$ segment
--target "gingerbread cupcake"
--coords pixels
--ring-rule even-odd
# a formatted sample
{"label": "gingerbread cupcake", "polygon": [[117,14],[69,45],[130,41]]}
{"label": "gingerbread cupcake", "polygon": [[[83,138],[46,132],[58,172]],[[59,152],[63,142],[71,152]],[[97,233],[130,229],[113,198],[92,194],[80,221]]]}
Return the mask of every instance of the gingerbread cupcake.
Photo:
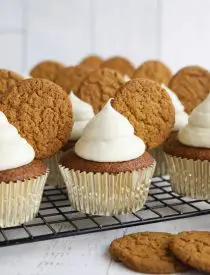
{"label": "gingerbread cupcake", "polygon": [[210,117],[210,94],[200,105],[196,107],[190,115],[188,124],[177,133],[179,134],[171,136],[165,144],[163,149],[166,154],[166,159],[168,166],[169,173],[171,177],[171,182],[173,191],[181,195],[199,199],[210,199],[210,184],[209,180],[210,170],[210,131],[209,127]]}
{"label": "gingerbread cupcake", "polygon": [[81,65],[87,66],[92,68],[95,69],[99,69],[102,63],[103,63],[103,59],[100,57],[96,55],[92,55],[88,56],[81,61],[80,64]]}
{"label": "gingerbread cupcake", "polygon": [[0,111],[3,111],[7,117],[10,123],[16,127],[23,138],[24,138],[31,144],[35,151],[37,159],[43,159],[50,168],[51,172],[48,178],[48,183],[57,186],[60,178],[59,175],[60,174],[57,163],[58,155],[61,148],[66,144],[73,125],[73,117],[71,104],[68,96],[62,88],[49,80],[33,78],[21,81],[3,97],[0,106]]}
{"label": "gingerbread cupcake", "polygon": [[163,63],[157,60],[150,60],[145,62],[136,69],[132,77],[133,78],[145,78],[158,82],[159,84],[163,83],[166,85],[168,85],[170,78],[171,80],[172,74],[172,73],[170,69]]}
{"label": "gingerbread cupcake", "polygon": [[46,60],[39,63],[32,68],[30,72],[30,76],[34,77],[35,78],[42,78],[47,79],[53,81],[54,81],[57,76],[58,72],[63,68],[65,67],[62,63],[55,61],[50,60]]}
{"label": "gingerbread cupcake", "polygon": [[59,166],[67,187],[69,199],[73,207],[79,211],[86,213],[100,215],[106,215],[123,214],[138,210],[142,208],[146,200],[150,183],[155,167],[155,161],[145,150],[145,144],[141,139],[134,135],[134,130],[132,126],[126,118],[112,108],[110,99],[103,108],[88,124],[84,130],[81,137],[76,144],[74,149],[61,159]]}
{"label": "gingerbread cupcake", "polygon": [[47,166],[41,160],[35,160],[35,152],[32,146],[28,143],[26,139],[22,138],[15,127],[9,123],[5,115],[0,111],[0,127],[1,131],[0,138],[0,194],[1,198],[0,211],[0,227],[6,227],[17,226],[34,218],[38,211],[40,205],[44,187],[48,174]]}
{"label": "gingerbread cupcake", "polygon": [[[174,107],[175,111],[175,123],[171,133],[172,135],[176,133],[185,126],[188,122],[188,114],[185,112],[184,107],[174,92],[169,89],[166,85],[162,84],[161,86],[168,94]],[[161,145],[156,148],[151,150],[150,151],[151,155],[155,158],[156,162],[156,167],[155,171],[154,176],[158,176],[167,175],[168,173],[167,165],[164,152],[163,151],[163,145]]]}
{"label": "gingerbread cupcake", "polygon": [[135,69],[132,63],[127,59],[123,57],[117,56],[108,59],[102,63],[101,67],[111,69],[117,71],[123,76],[126,78],[131,78],[133,74]]}

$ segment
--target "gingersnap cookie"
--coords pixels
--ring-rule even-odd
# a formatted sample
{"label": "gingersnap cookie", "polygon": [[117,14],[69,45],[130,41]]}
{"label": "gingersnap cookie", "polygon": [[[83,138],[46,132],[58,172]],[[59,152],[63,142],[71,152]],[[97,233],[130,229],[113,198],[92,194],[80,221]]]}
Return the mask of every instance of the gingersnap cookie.
{"label": "gingersnap cookie", "polygon": [[58,73],[61,69],[65,67],[62,63],[55,61],[48,60],[39,63],[32,68],[30,72],[30,75],[35,78],[42,78],[47,79],[53,81],[54,81]]}
{"label": "gingersnap cookie", "polygon": [[17,82],[24,79],[22,76],[15,72],[3,69],[0,69],[0,99],[4,93],[8,92],[11,88],[17,84]]}
{"label": "gingersnap cookie", "polygon": [[90,73],[93,69],[90,67],[82,65],[78,65],[80,66],[71,67],[67,67],[62,69],[58,74],[55,80],[55,83],[62,87],[68,94],[72,91],[77,95],[77,92],[79,87],[82,82]]}
{"label": "gingersnap cookie", "polygon": [[208,71],[201,67],[197,66],[187,66],[178,71],[172,78],[169,83],[169,87],[172,91],[176,93],[176,94],[183,104],[187,113],[189,113],[206,98],[210,91],[210,74]]}
{"label": "gingersnap cookie", "polygon": [[21,136],[29,142],[35,150],[37,159],[42,159],[47,158],[55,154],[67,141],[73,125],[73,118],[71,105],[68,97],[61,87],[50,81],[45,79],[30,78],[19,82],[6,94],[2,98],[0,105],[0,109],[6,116],[10,123],[14,125],[18,130]]}
{"label": "gingersnap cookie", "polygon": [[209,255],[210,247],[210,232],[202,231],[193,231],[189,232],[182,232],[172,238],[172,240],[170,244],[170,248],[174,255],[184,263],[198,270],[209,273],[210,271],[210,253]]}
{"label": "gingersnap cookie", "polygon": [[172,73],[170,69],[164,64],[161,62],[157,60],[150,60],[145,62],[137,68],[133,76],[133,78],[146,78],[157,82],[160,84],[165,83],[163,84],[168,85],[168,83],[171,77],[172,77]]}
{"label": "gingersnap cookie", "polygon": [[88,66],[94,69],[96,69],[100,68],[101,65],[103,61],[104,60],[100,57],[95,55],[92,55],[88,56],[81,61],[80,64],[81,65]]}
{"label": "gingersnap cookie", "polygon": [[103,62],[101,66],[103,68],[107,68],[118,71],[120,73],[124,76],[126,75],[127,76],[132,77],[133,74],[135,69],[133,65],[130,61],[123,57],[117,56],[115,57],[113,57]]}
{"label": "gingersnap cookie", "polygon": [[114,97],[114,96],[116,92],[125,82],[123,76],[121,75],[116,71],[105,68],[94,71],[85,78],[78,90],[77,95],[79,97],[86,102],[92,105],[94,109],[95,113],[99,112],[107,101],[109,100],[107,99]]}
{"label": "gingersnap cookie", "polygon": [[172,254],[169,249],[169,245],[174,235],[168,233],[156,232],[142,232],[144,233],[139,233],[128,235],[113,241],[109,247],[109,251],[114,260],[120,261],[128,267],[136,271],[144,273],[157,274],[170,274],[187,270],[187,267],[178,260]]}
{"label": "gingersnap cookie", "polygon": [[135,134],[143,140],[146,145],[148,149],[154,148],[161,144],[167,139],[171,132],[174,124],[175,118],[175,111],[173,105],[169,96],[165,90],[156,82],[148,79],[134,79],[129,81],[119,88],[115,95],[112,105],[115,109],[127,118],[133,126],[135,130]]}

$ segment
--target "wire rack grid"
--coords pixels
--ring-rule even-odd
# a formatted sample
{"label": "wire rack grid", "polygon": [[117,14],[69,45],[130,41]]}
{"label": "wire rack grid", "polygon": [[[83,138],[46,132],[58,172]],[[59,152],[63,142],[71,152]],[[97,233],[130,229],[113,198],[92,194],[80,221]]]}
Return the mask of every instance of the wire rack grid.
{"label": "wire rack grid", "polygon": [[7,228],[4,229],[0,228],[0,246],[6,246],[24,243],[27,243],[56,238],[64,237],[102,231],[140,225],[178,219],[202,215],[210,213],[210,201],[195,200],[177,195],[171,191],[171,186],[168,177],[156,177],[158,178],[153,178],[150,189],[147,201],[143,209],[135,213],[124,215],[108,217],[94,216],[77,212],[70,206],[65,188],[55,188],[47,185],[44,191],[42,203],[37,217],[33,220],[20,226]]}

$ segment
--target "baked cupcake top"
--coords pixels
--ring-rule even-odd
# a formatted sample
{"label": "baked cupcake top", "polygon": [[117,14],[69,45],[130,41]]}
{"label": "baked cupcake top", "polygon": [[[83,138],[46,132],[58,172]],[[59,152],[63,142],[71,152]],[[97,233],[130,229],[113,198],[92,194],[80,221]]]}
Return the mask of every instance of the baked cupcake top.
{"label": "baked cupcake top", "polygon": [[30,163],[34,160],[35,156],[35,152],[31,145],[23,138],[19,135],[18,131],[14,126],[9,123],[6,117],[3,112],[0,112],[0,127],[1,131],[0,138],[0,171],[3,171],[21,167]]}
{"label": "baked cupcake top", "polygon": [[164,84],[162,82],[161,86],[168,94],[171,99],[173,105],[175,110],[175,122],[174,127],[172,131],[174,132],[178,131],[184,127],[188,122],[188,114],[185,112],[183,104],[181,102],[178,98],[176,94],[172,91]]}
{"label": "baked cupcake top", "polygon": [[187,125],[179,131],[178,136],[178,140],[183,144],[189,146],[203,148],[210,148],[210,93],[207,98],[199,105],[193,110],[189,117],[189,120]]}
{"label": "baked cupcake top", "polygon": [[94,116],[94,112],[92,106],[78,98],[72,91],[69,96],[70,100],[72,105],[73,117],[74,122],[73,127],[69,140],[77,140],[80,138],[85,127],[88,123]]}
{"label": "baked cupcake top", "polygon": [[142,139],[134,135],[134,128],[126,118],[111,107],[111,98],[103,108],[88,124],[84,130],[81,137],[78,141],[75,146],[75,154],[84,159],[97,162],[122,162],[131,160],[135,159],[144,154],[145,150],[145,145]]}

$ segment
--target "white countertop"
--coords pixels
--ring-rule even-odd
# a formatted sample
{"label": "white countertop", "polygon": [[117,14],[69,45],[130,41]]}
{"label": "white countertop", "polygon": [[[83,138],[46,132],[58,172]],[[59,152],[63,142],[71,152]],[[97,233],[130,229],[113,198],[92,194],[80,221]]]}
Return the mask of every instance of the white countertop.
{"label": "white countertop", "polygon": [[[112,240],[125,234],[141,231],[155,231],[178,232],[184,230],[210,230],[210,215],[203,216],[185,219],[159,223],[142,226],[96,233],[46,241],[0,248],[0,274],[7,275],[62,275],[71,274],[82,275],[86,274],[97,275],[118,275],[138,274],[111,260],[107,251],[108,246]],[[191,271],[184,274],[202,274]]]}

